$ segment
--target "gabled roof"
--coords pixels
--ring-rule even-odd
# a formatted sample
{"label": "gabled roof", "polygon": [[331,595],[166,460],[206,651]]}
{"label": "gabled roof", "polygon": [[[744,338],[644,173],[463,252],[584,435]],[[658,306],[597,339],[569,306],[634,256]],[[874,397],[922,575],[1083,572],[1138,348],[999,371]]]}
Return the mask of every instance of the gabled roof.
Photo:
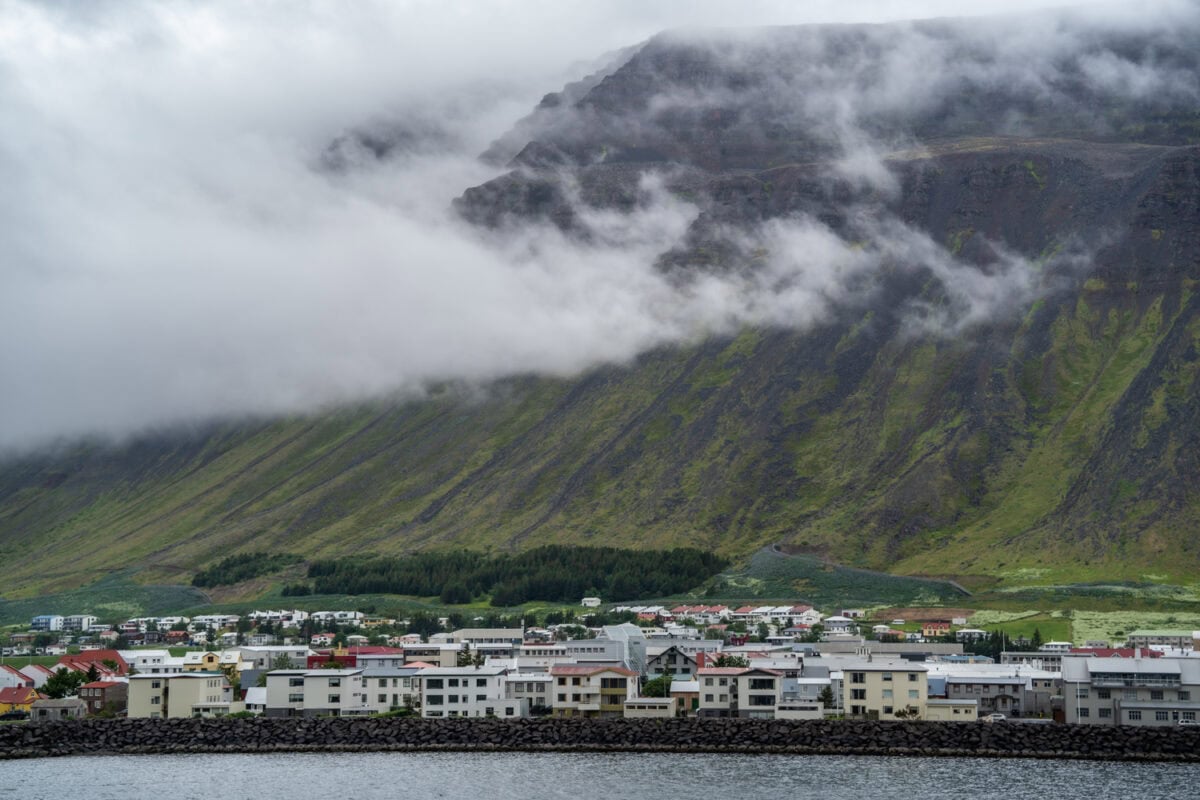
{"label": "gabled roof", "polygon": [[573,675],[584,676],[588,676],[603,672],[614,672],[628,676],[635,676],[639,673],[621,667],[613,666],[562,665],[552,665],[549,672],[553,676],[568,676]]}
{"label": "gabled roof", "polygon": [[108,681],[100,680],[83,684],[80,688],[110,688],[110,687],[126,685],[123,681]]}
{"label": "gabled roof", "polygon": [[23,686],[19,687],[5,687],[0,690],[0,703],[11,704],[23,704],[31,702],[31,700],[41,697],[33,688]]}
{"label": "gabled roof", "polygon": [[697,670],[697,675],[704,676],[735,676],[750,671],[749,667],[705,667]]}

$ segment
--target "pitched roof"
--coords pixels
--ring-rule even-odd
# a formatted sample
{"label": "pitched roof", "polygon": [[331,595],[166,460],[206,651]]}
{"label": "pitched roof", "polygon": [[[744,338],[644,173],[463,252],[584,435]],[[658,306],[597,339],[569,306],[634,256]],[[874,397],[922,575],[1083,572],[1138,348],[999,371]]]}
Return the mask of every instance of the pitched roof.
{"label": "pitched roof", "polygon": [[0,703],[11,704],[24,704],[29,702],[33,699],[36,699],[41,696],[33,689],[29,687],[22,686],[20,687],[5,687],[0,690]]}
{"label": "pitched roof", "polygon": [[697,670],[697,675],[714,676],[735,676],[750,671],[749,668],[737,667],[706,667]]}
{"label": "pitched roof", "polygon": [[549,672],[553,676],[564,675],[578,675],[582,676],[591,675],[603,672],[614,672],[628,676],[635,676],[639,673],[621,667],[613,666],[560,665],[552,665]]}

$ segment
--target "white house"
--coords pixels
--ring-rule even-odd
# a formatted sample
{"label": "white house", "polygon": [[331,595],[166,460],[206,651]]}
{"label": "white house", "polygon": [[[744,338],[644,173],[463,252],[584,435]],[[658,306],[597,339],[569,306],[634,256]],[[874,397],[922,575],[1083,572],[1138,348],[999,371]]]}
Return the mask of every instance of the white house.
{"label": "white house", "polygon": [[423,669],[416,674],[420,682],[421,717],[519,717],[527,715],[529,705],[527,699],[506,697],[506,669],[502,667],[481,666],[483,667],[466,666],[462,667],[436,667]]}

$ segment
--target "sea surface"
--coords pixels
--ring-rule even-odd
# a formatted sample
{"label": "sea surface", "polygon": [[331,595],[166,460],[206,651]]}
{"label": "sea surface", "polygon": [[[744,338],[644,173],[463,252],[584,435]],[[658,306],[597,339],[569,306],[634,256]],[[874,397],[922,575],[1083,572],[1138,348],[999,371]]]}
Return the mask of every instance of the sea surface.
{"label": "sea surface", "polygon": [[0,797],[30,800],[136,800],[156,798],[167,800],[305,800],[309,798],[499,800],[709,800],[867,800],[874,798],[941,800],[1084,798],[1094,800],[1123,798],[1192,799],[1200,797],[1200,765],[1001,759],[684,754],[444,753],[290,754],[141,756],[92,756],[0,762]]}

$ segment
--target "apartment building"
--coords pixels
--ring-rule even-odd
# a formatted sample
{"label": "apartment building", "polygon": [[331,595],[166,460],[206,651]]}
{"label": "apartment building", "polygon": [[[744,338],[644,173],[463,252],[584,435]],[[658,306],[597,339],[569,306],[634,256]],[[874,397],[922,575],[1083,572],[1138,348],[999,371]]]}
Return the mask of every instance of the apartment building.
{"label": "apartment building", "polygon": [[529,702],[523,698],[513,698],[506,695],[506,669],[502,667],[465,667],[438,667],[422,669],[417,675],[420,683],[421,717],[519,717],[528,715]]}
{"label": "apartment building", "polygon": [[906,661],[865,660],[845,660],[842,665],[842,705],[848,716],[884,719],[897,719],[896,713],[902,711],[924,716],[928,693],[927,668],[920,664]]}
{"label": "apartment building", "polygon": [[177,718],[197,716],[221,716],[241,709],[241,703],[234,700],[231,686],[223,672],[194,672],[186,673],[155,675],[134,675],[129,678],[128,689],[128,717]]}
{"label": "apartment building", "polygon": [[1200,720],[1200,658],[1104,658],[1072,657],[1063,660],[1064,709],[1066,722],[1074,724],[1168,726]]}
{"label": "apartment building", "polygon": [[578,665],[555,665],[550,668],[549,674],[553,680],[551,703],[552,712],[555,716],[566,717],[575,716],[598,717],[622,716],[625,701],[636,694],[639,673],[622,667]]}

